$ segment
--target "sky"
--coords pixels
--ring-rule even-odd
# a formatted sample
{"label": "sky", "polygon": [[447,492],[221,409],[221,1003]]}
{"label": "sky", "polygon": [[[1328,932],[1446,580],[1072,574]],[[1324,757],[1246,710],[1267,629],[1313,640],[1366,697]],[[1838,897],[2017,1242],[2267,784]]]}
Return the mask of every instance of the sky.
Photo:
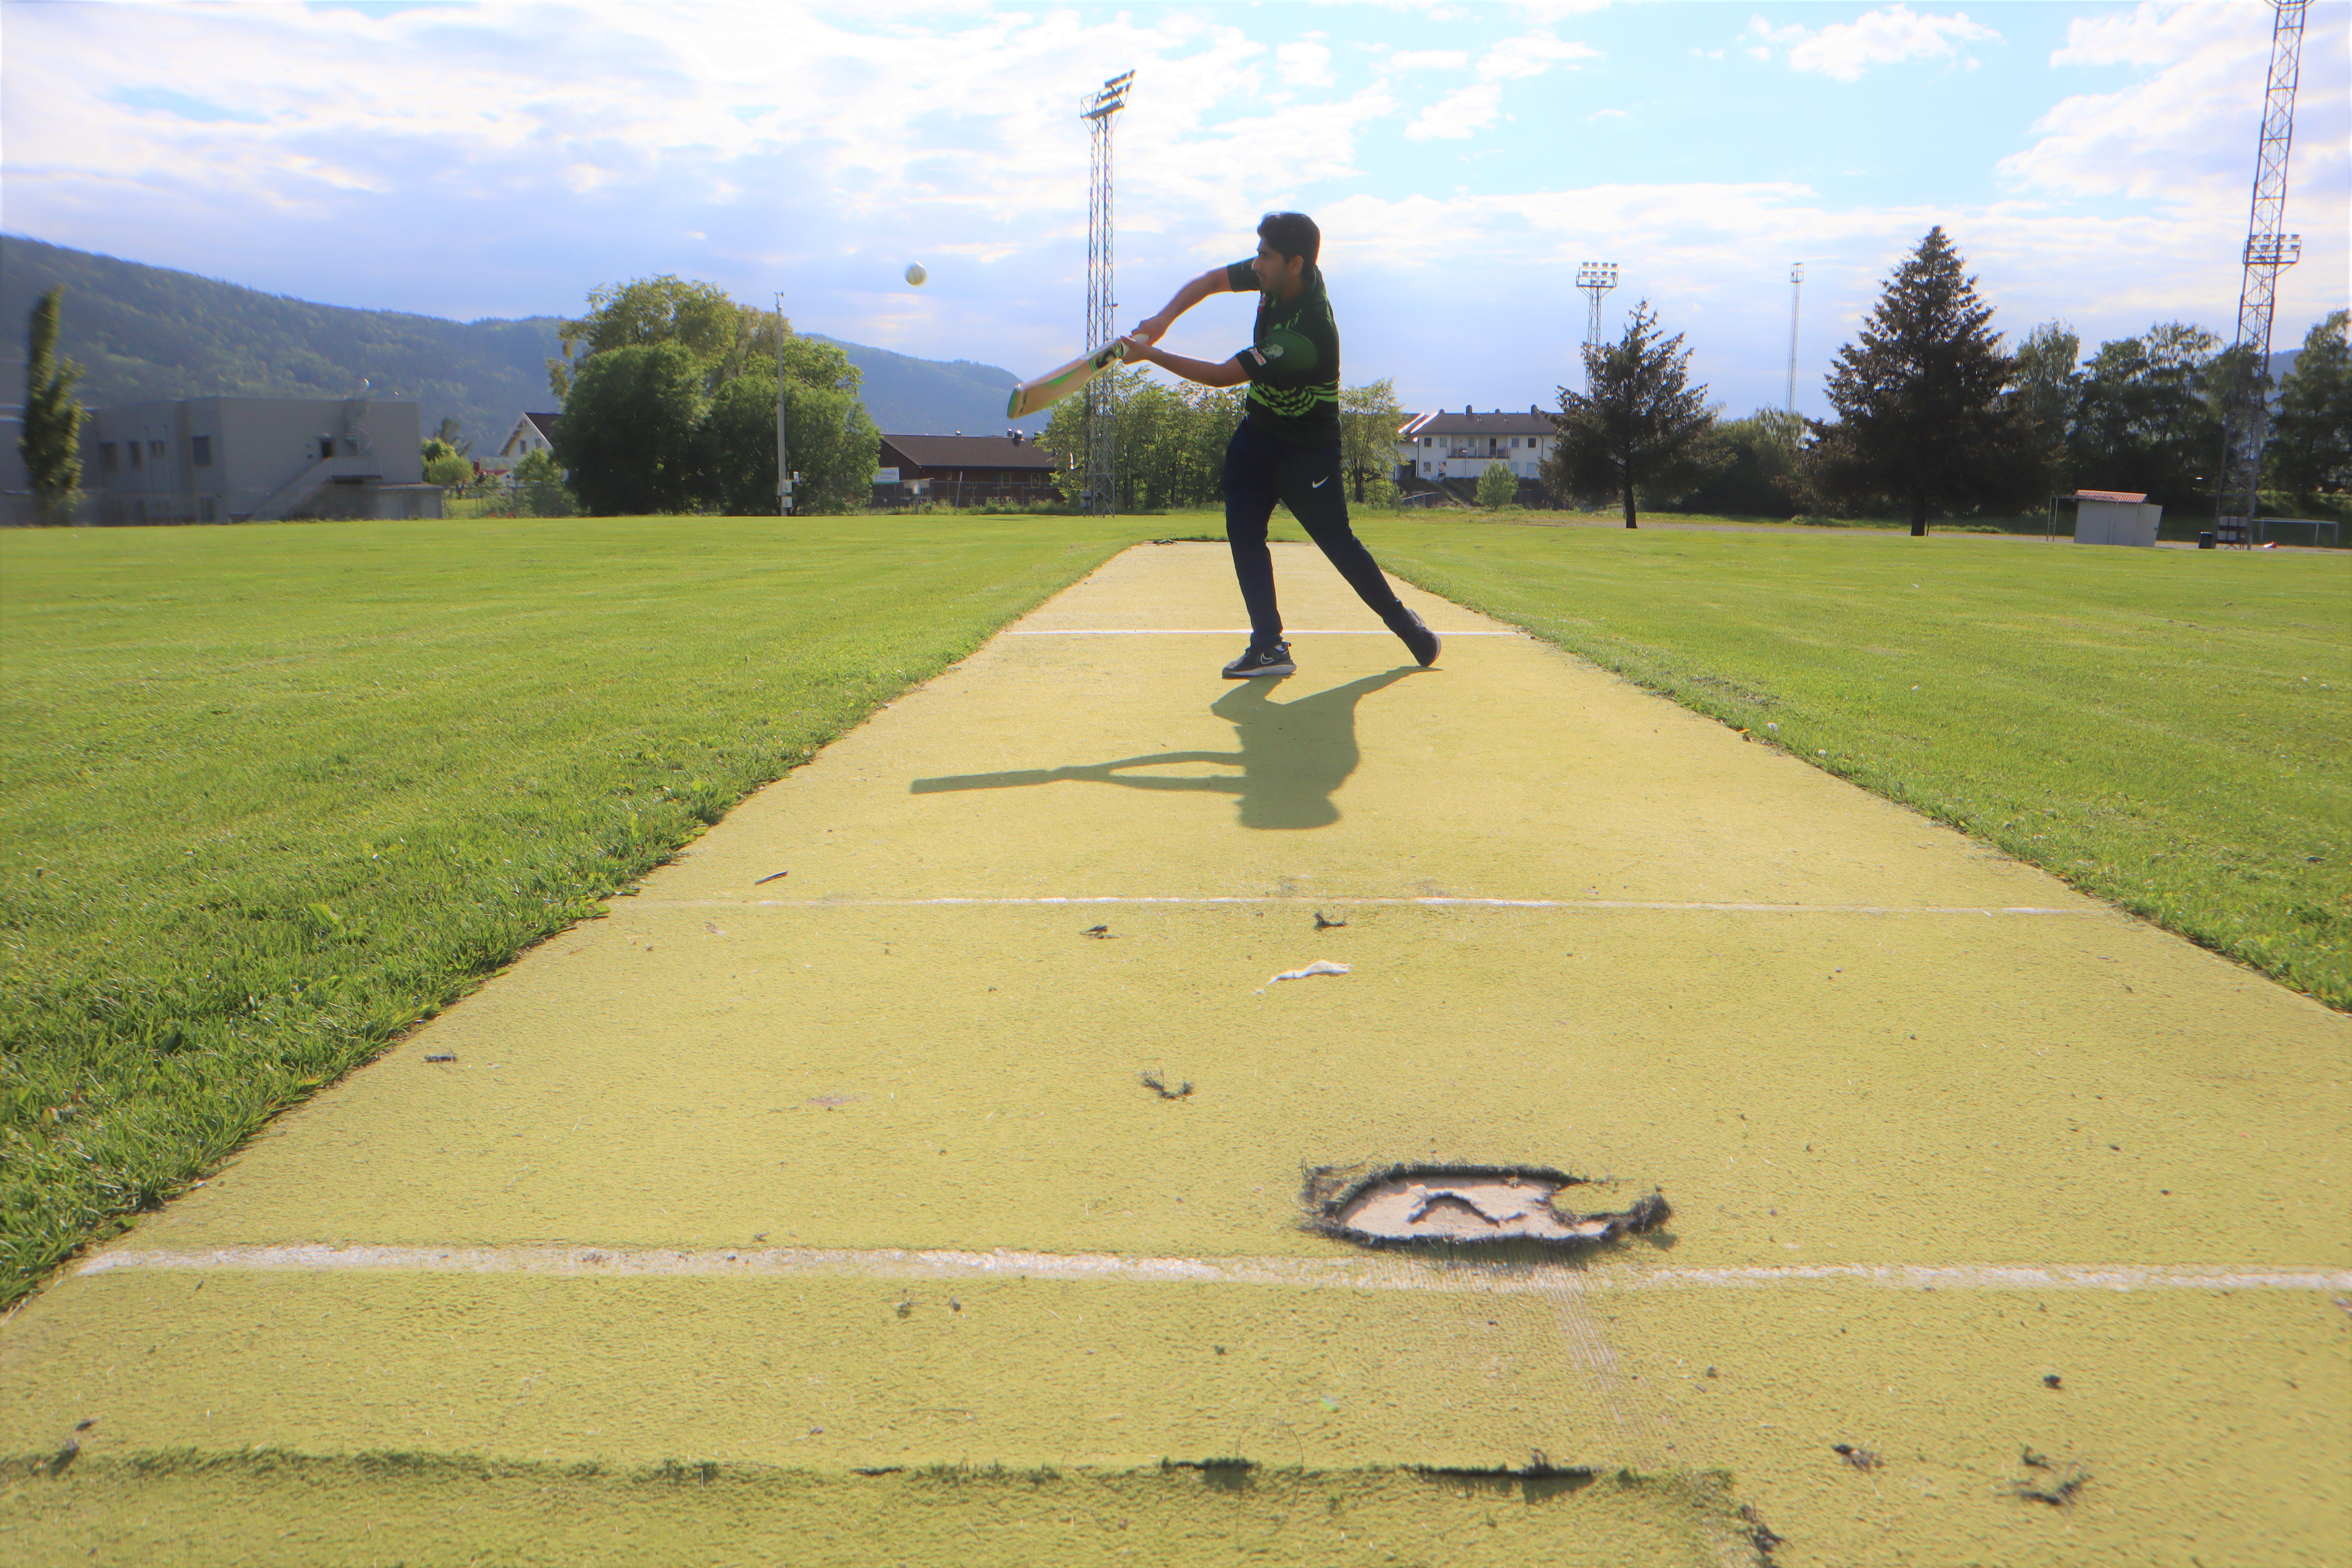
{"label": "sky", "polygon": [[[1643,300],[1693,350],[1693,372],[1734,415],[1785,401],[1793,263],[1803,263],[1796,404],[1820,416],[1822,380],[1901,258],[1936,224],[1953,237],[2008,333],[2063,319],[2091,345],[2179,319],[2231,334],[2273,14],[2264,3],[1838,5],[1416,0],[1077,5],[722,3],[144,5],[0,2],[0,229],[318,301],[471,319],[576,312],[596,285],[664,272],[709,280],[761,305],[780,292],[796,327],[927,358],[982,360],[1031,376],[1076,353],[1084,322],[1087,93],[1117,71],[1137,73],[1115,132],[1117,294],[1123,326],[1154,311],[1187,276],[1250,253],[1262,211],[1304,209],[1318,219],[1349,384],[1391,376],[1406,408],[1549,406],[1578,370],[1587,300],[1573,284],[1580,262],[1614,262],[1604,333]],[[2309,7],[2287,210],[2304,260],[2281,279],[2275,348],[2289,348],[2352,287],[2352,0]],[[1197,307],[1166,346],[1220,360],[1247,343],[1249,310],[1230,296]]]}

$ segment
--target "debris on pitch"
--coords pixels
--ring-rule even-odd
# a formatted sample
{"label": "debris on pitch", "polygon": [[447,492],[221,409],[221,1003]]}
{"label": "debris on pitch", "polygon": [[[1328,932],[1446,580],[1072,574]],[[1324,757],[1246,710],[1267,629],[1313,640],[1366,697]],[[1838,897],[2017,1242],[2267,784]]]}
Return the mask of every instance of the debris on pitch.
{"label": "debris on pitch", "polygon": [[1343,920],[1335,921],[1327,918],[1319,909],[1315,915],[1315,930],[1318,931],[1333,929],[1345,929],[1349,922]]}
{"label": "debris on pitch", "polygon": [[1315,962],[1301,969],[1277,973],[1269,980],[1268,985],[1286,981],[1295,981],[1320,975],[1342,975],[1352,972],[1349,965],[1324,960]]}
{"label": "debris on pitch", "polygon": [[1177,1089],[1171,1089],[1160,1073],[1154,1071],[1144,1071],[1138,1076],[1142,1086],[1152,1090],[1163,1100],[1179,1100],[1189,1097],[1193,1093],[1194,1086],[1190,1080],[1183,1080]]}
{"label": "debris on pitch", "polygon": [[1328,1237],[1373,1247],[1526,1243],[1564,1247],[1610,1241],[1663,1225],[1673,1213],[1663,1194],[1653,1191],[1623,1212],[1582,1214],[1561,1205],[1561,1194],[1588,1181],[1553,1168],[1397,1164],[1372,1168],[1324,1166],[1307,1169],[1302,1198],[1308,1227]]}

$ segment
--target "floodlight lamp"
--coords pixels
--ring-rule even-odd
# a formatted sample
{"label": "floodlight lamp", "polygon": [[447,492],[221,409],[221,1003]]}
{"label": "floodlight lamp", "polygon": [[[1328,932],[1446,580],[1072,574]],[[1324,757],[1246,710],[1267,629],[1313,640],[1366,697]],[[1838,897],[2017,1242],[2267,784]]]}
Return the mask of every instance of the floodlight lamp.
{"label": "floodlight lamp", "polygon": [[1101,89],[1087,103],[1087,107],[1082,110],[1082,118],[1101,119],[1122,110],[1135,73],[1129,70],[1105,81]]}

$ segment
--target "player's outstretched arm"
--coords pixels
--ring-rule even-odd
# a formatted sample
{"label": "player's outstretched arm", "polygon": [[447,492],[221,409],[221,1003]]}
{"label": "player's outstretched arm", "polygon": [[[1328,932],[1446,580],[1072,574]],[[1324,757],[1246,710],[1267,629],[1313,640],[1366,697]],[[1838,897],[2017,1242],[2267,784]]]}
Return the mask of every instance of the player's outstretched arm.
{"label": "player's outstretched arm", "polygon": [[1162,310],[1138,324],[1129,335],[1148,344],[1156,342],[1175,321],[1194,305],[1213,294],[1230,290],[1225,268],[1217,267],[1184,284]]}
{"label": "player's outstretched arm", "polygon": [[1239,356],[1222,363],[1212,363],[1167,353],[1143,340],[1139,331],[1124,339],[1127,363],[1149,362],[1200,384],[1218,388],[1238,385],[1249,379]]}

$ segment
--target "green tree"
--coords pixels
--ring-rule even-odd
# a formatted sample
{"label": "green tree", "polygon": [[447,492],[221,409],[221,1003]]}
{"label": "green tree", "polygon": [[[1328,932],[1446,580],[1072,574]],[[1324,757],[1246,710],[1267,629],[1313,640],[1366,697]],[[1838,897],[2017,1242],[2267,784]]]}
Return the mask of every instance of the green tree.
{"label": "green tree", "polygon": [[46,290],[28,315],[26,382],[19,450],[31,481],[37,521],[46,527],[71,523],[80,503],[80,426],[86,413],[73,393],[83,371],[70,360],[60,361],[56,353],[61,321],[63,286]]}
{"label": "green tree", "polygon": [[[1218,495],[1224,447],[1243,417],[1245,388],[1211,389],[1160,377],[1146,367],[1114,373],[1114,435],[1118,507],[1125,511],[1144,511],[1211,503]],[[1056,405],[1035,445],[1057,459],[1056,484],[1066,497],[1076,497],[1082,482],[1086,437],[1084,399],[1073,397]]]}
{"label": "green tree", "polygon": [[698,361],[708,381],[716,383],[718,371],[736,351],[747,313],[717,285],[663,275],[599,287],[588,295],[589,310],[582,319],[562,321],[558,332],[564,358],[547,361],[551,388],[558,399],[567,399],[575,375],[593,355],[624,348],[677,343]]}
{"label": "green tree", "polygon": [[2306,503],[2323,499],[2342,506],[2352,488],[2352,342],[2347,342],[2352,314],[2336,310],[2309,331],[2294,366],[2283,382],[2267,458],[2276,484]]}
{"label": "green tree", "polygon": [[1698,484],[1719,458],[1708,440],[1715,416],[1706,402],[1706,386],[1687,384],[1689,353],[1681,335],[1662,337],[1655,314],[1644,300],[1636,305],[1618,342],[1586,351],[1591,395],[1559,387],[1559,412],[1551,418],[1560,437],[1544,465],[1544,482],[1556,497],[1615,492],[1621,496],[1626,528],[1638,528],[1636,493],[1669,493]]}
{"label": "green tree", "polygon": [[1710,437],[1716,453],[1708,474],[1676,500],[1684,510],[1746,516],[1790,517],[1801,510],[1802,484],[1799,472],[1804,421],[1789,410],[1767,408],[1738,420],[1717,420]]}
{"label": "green tree", "polygon": [[[870,500],[873,473],[879,457],[879,437],[860,400],[845,389],[795,380],[787,383],[787,431],[792,465],[803,477],[794,492],[796,513],[842,512],[855,510]],[[777,384],[772,364],[751,366],[719,388],[702,424],[707,500],[731,516],[775,515],[777,511],[775,429]]]}
{"label": "green tree", "polygon": [[[795,487],[794,511],[805,513],[841,513],[858,510],[871,501],[873,476],[879,458],[879,433],[859,397],[851,390],[818,387],[793,381],[788,384],[786,414],[790,460],[803,479]],[[772,507],[773,488],[772,401],[770,397],[766,467]]]}
{"label": "green tree", "polygon": [[473,466],[470,460],[445,437],[437,436],[425,441],[420,447],[424,482],[446,487],[458,487],[469,482],[473,477]]}
{"label": "green tree", "polygon": [[2230,362],[2214,332],[2176,321],[2156,325],[2144,336],[2104,342],[2084,368],[2074,421],[2067,438],[2066,461],[2070,476],[2079,483],[2099,489],[2143,491],[2161,506],[2191,507],[2207,494],[2221,441],[2221,402]]}
{"label": "green tree", "polygon": [[2021,407],[2053,445],[2068,439],[2079,417],[2084,375],[2079,367],[2080,338],[2066,322],[2053,321],[2035,326],[2019,345],[2015,356],[2014,395]]}
{"label": "green tree", "polygon": [[1354,500],[1360,504],[1372,500],[1375,485],[1385,479],[1392,494],[1397,460],[1397,438],[1405,415],[1396,396],[1392,378],[1383,378],[1368,384],[1340,389],[1340,414],[1343,468],[1350,477]]}
{"label": "green tree", "polygon": [[668,341],[604,349],[585,359],[573,376],[553,444],[555,454],[584,510],[594,515],[633,515],[688,510],[709,491],[700,428],[708,403],[703,363],[681,342]]}
{"label": "green tree", "polygon": [[1824,496],[1849,501],[1893,501],[1907,513],[1913,536],[1925,536],[1931,510],[2016,503],[2032,496],[2044,483],[2048,439],[2017,400],[2006,395],[2017,369],[1989,324],[1995,310],[1982,300],[1960,255],[1939,226],[1932,228],[1892,278],[1856,342],[1841,348],[1826,391],[1838,420],[1811,426],[1816,438],[1807,453],[1808,479]]}
{"label": "green tree", "polygon": [[520,515],[542,517],[572,516],[579,508],[554,458],[546,449],[529,453],[516,466],[510,476],[518,511]]}
{"label": "green tree", "polygon": [[1475,502],[1481,508],[1495,509],[1508,505],[1515,500],[1517,492],[1517,479],[1507,463],[1497,458],[1490,462],[1482,472],[1475,488]]}

